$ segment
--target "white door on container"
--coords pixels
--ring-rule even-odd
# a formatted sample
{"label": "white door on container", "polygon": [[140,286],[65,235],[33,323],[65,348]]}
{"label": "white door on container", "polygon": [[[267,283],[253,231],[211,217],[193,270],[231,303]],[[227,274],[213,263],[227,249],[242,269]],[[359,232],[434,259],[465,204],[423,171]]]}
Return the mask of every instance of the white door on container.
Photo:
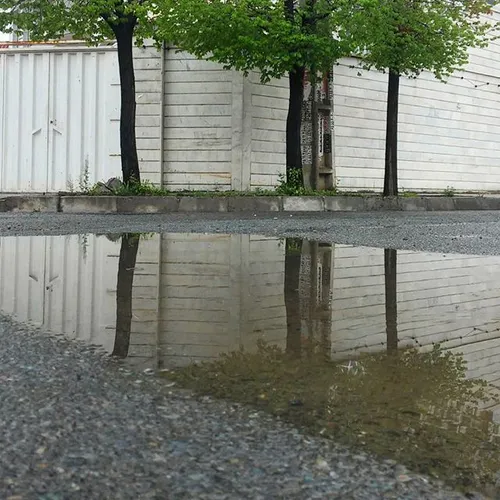
{"label": "white door on container", "polygon": [[48,117],[49,53],[26,53],[14,52],[2,54],[3,65],[2,112],[2,130],[0,160],[0,188],[2,192],[45,192],[47,187],[47,156],[48,150],[47,133]]}
{"label": "white door on container", "polygon": [[64,52],[62,53],[51,53],[49,61],[49,94],[48,141],[47,176],[47,191],[53,191],[62,190],[70,186],[65,186],[69,181],[67,177],[68,148],[70,145],[66,143],[66,135],[65,131],[69,117],[69,103],[70,91],[68,83],[69,63],[69,54]]}

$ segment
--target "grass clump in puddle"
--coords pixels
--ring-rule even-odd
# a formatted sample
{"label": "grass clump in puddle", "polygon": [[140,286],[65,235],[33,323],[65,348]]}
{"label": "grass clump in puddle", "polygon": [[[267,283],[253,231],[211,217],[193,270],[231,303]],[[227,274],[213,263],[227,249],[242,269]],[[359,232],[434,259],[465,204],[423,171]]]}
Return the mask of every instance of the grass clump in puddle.
{"label": "grass clump in puddle", "polygon": [[313,345],[298,357],[277,348],[260,343],[255,353],[241,351],[223,355],[218,360],[189,366],[168,374],[180,384],[197,392],[256,406],[312,431],[387,458],[392,458],[416,471],[437,477],[463,490],[481,489],[494,483],[496,474],[500,467],[498,427],[492,420],[492,412],[479,409],[483,403],[492,402],[492,396],[485,381],[467,379],[465,363],[461,357],[436,347],[431,352],[420,352],[414,349],[360,356],[356,361],[334,362],[327,358],[325,350]]}

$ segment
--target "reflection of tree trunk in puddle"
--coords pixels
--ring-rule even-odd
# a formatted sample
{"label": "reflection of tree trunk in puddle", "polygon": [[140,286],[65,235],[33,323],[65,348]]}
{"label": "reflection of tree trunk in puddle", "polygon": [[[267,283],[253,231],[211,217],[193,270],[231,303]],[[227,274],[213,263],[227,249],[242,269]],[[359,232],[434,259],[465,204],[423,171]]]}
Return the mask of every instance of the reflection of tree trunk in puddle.
{"label": "reflection of tree trunk in puddle", "polygon": [[286,352],[298,357],[301,355],[301,321],[299,291],[299,281],[301,258],[302,240],[294,238],[287,238],[285,249],[285,273],[284,288],[287,328]]}
{"label": "reflection of tree trunk in puddle", "polygon": [[385,249],[384,252],[385,289],[385,305],[386,325],[387,347],[388,352],[396,352],[398,348],[397,313],[397,250],[393,249]]}
{"label": "reflection of tree trunk in puddle", "polygon": [[123,358],[127,357],[129,349],[132,317],[132,290],[135,266],[139,243],[139,236],[134,234],[126,234],[122,236],[119,260],[117,280],[116,311],[116,332],[114,345],[112,355]]}

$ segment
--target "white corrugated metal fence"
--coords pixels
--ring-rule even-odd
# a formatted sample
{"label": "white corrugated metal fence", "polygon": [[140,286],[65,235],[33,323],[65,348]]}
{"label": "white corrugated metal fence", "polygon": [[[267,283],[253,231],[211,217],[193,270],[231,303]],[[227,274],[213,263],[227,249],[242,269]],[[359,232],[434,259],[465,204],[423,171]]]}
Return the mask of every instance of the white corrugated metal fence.
{"label": "white corrugated metal fence", "polygon": [[79,189],[82,184],[88,184],[120,174],[119,141],[119,84],[115,49],[107,47],[89,49],[85,47],[35,47],[0,50],[0,192],[53,192],[63,190]]}

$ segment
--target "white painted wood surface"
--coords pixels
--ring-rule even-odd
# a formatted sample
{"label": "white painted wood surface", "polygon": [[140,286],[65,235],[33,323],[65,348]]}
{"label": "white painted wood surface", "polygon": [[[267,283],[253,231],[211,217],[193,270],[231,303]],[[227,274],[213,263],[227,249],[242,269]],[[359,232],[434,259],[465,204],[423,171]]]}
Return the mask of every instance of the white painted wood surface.
{"label": "white painted wood surface", "polygon": [[[252,73],[246,78],[239,72],[225,70],[216,63],[198,60],[189,54],[171,49],[165,50],[163,79],[161,73],[161,53],[149,43],[144,49],[135,49],[137,104],[137,139],[141,171],[145,179],[173,190],[243,190],[271,188],[277,184],[279,174],[285,172],[285,146],[284,137],[287,104],[285,99],[288,92],[286,81],[273,81],[266,85],[260,84],[258,73]],[[160,113],[162,80],[164,93],[163,121]],[[159,145],[161,124],[163,123],[163,145]]]}
{"label": "white painted wood surface", "polygon": [[[429,349],[436,343],[441,343],[444,348],[463,353],[467,362],[468,376],[484,378],[495,385],[500,385],[500,359],[497,355],[500,351],[500,311],[498,307],[499,292],[496,284],[500,278],[500,257],[493,256],[448,255],[397,251],[397,304],[398,312],[397,327],[400,346],[413,346]],[[337,244],[335,248],[332,302],[332,356],[338,359],[355,358],[362,352],[377,352],[385,349],[386,334],[385,309],[384,249],[356,248]]]}

